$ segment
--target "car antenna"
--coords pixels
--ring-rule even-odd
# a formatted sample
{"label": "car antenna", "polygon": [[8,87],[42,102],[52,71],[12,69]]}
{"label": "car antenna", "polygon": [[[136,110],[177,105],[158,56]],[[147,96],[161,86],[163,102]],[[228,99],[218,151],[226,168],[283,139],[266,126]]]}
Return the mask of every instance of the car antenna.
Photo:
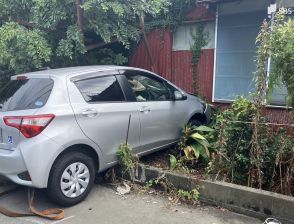
{"label": "car antenna", "polygon": [[128,126],[127,131],[126,142],[126,146],[128,143],[129,132],[131,117],[131,113],[129,116]]}

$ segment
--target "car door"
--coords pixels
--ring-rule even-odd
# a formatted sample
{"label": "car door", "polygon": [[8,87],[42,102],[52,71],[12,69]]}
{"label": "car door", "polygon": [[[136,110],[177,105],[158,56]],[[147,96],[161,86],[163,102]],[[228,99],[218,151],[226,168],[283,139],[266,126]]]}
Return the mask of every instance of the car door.
{"label": "car door", "polygon": [[131,118],[128,140],[129,144],[135,149],[140,146],[139,136],[140,126],[138,111],[134,102],[127,102],[124,92],[118,81],[119,76],[117,71],[108,71],[106,72],[98,72],[86,75],[82,75],[77,77],[72,78],[69,84],[69,93],[71,102],[77,121],[85,135],[97,144],[101,149],[105,163],[111,163],[117,161],[117,153],[120,145],[126,141],[127,132],[130,114]]}
{"label": "car door", "polygon": [[140,137],[141,149],[140,153],[178,141],[181,129],[183,126],[186,115],[183,101],[175,101],[173,95],[175,89],[164,80],[152,74],[138,70],[128,70],[123,72],[134,96],[139,113],[141,125]]}

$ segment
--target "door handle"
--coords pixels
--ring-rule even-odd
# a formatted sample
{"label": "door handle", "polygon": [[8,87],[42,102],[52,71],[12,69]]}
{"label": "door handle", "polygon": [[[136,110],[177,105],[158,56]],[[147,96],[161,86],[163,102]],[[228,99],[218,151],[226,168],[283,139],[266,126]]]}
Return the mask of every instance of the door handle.
{"label": "door handle", "polygon": [[98,112],[94,109],[86,109],[82,111],[82,116],[87,117],[94,117],[98,115]]}
{"label": "door handle", "polygon": [[149,107],[145,106],[144,106],[138,110],[143,113],[146,112],[150,112],[151,110]]}

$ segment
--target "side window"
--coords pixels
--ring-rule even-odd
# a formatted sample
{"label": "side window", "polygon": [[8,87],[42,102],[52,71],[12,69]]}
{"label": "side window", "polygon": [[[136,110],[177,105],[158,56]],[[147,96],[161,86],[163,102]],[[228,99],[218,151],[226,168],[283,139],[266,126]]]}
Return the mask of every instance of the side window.
{"label": "side window", "polygon": [[170,92],[170,91],[166,86],[163,81],[160,80],[156,78],[143,73],[140,73],[136,74],[126,74],[127,79],[138,102],[151,101],[167,101],[172,99]]}
{"label": "side window", "polygon": [[173,99],[175,96],[175,92],[179,92],[180,91],[171,85],[167,83],[166,84],[166,85],[168,89],[170,96],[172,96]]}
{"label": "side window", "polygon": [[122,91],[118,82],[115,77],[116,76],[107,76],[103,77],[98,77],[86,79],[84,80],[76,81],[75,84],[81,93],[84,98],[86,102],[90,103],[103,102],[114,102],[125,101],[125,99]]}

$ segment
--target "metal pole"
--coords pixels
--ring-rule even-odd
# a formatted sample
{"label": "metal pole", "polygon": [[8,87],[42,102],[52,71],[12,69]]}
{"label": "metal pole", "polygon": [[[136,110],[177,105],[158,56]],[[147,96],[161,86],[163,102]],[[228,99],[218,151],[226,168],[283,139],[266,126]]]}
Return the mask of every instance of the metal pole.
{"label": "metal pole", "polygon": [[129,131],[131,119],[131,113],[129,116],[128,126],[127,131],[126,142],[126,146],[128,143]]}

